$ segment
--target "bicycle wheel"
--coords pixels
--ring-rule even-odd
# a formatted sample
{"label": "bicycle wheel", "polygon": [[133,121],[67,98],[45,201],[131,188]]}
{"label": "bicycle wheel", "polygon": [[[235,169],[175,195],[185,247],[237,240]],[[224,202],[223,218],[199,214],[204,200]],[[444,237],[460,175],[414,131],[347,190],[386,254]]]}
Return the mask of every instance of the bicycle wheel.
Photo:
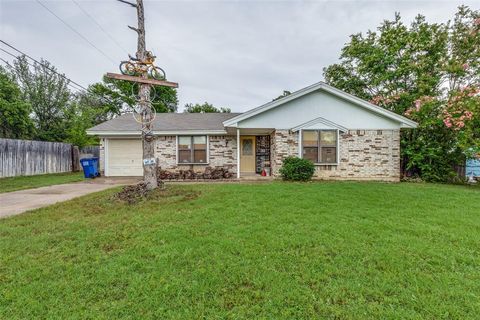
{"label": "bicycle wheel", "polygon": [[127,75],[134,76],[136,72],[135,65],[132,63],[128,61],[123,61],[122,63],[121,61],[119,68],[122,74]]}
{"label": "bicycle wheel", "polygon": [[149,74],[151,78],[158,80],[164,80],[166,79],[166,75],[164,71],[164,70],[159,67],[154,66],[156,67],[151,66],[148,70],[148,74]]}

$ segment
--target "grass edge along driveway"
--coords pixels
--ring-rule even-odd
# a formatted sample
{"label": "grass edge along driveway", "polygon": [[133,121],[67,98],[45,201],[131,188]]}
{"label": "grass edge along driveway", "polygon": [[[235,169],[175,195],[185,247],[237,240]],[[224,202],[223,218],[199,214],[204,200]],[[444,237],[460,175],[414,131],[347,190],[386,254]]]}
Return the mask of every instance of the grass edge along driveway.
{"label": "grass edge along driveway", "polygon": [[0,178],[0,193],[3,193],[15,191],[48,186],[69,183],[76,182],[84,180],[83,172],[69,172],[65,173],[61,173],[47,174],[28,176],[23,176]]}
{"label": "grass edge along driveway", "polygon": [[480,314],[480,189],[445,185],[336,182],[303,184],[274,182],[265,184],[206,184],[171,186],[147,200],[134,205],[125,205],[112,199],[113,189],[97,193],[0,221],[0,318],[67,318],[234,319],[474,319]]}

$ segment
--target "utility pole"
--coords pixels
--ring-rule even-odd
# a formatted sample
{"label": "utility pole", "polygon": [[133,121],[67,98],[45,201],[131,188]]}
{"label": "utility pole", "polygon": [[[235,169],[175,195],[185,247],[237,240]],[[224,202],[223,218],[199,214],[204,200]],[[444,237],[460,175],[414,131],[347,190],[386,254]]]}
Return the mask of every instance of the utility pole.
{"label": "utility pole", "polygon": [[[145,83],[139,83],[139,112],[141,116],[143,156],[143,176],[148,190],[152,190],[158,187],[158,181],[156,169],[157,167],[155,157],[155,138],[152,131],[153,129],[153,121],[155,117],[150,99],[151,84]],[[136,57],[143,62],[146,58],[147,52],[146,48],[143,0],[136,0],[136,4],[128,1],[118,0],[119,1],[127,4],[137,9],[138,27],[127,26],[136,32],[138,36]],[[147,80],[148,74],[146,70],[140,77]]]}

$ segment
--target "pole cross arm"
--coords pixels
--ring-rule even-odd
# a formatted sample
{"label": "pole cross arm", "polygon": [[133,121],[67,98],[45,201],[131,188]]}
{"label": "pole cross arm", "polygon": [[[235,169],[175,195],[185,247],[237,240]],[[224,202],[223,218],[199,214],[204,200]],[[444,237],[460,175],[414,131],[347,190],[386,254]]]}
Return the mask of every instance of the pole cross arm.
{"label": "pole cross arm", "polygon": [[178,84],[179,83],[162,80],[158,80],[139,77],[113,73],[108,73],[105,75],[107,78],[111,78],[113,79],[130,81],[139,83],[148,84],[156,86],[163,86],[167,87],[178,88]]}

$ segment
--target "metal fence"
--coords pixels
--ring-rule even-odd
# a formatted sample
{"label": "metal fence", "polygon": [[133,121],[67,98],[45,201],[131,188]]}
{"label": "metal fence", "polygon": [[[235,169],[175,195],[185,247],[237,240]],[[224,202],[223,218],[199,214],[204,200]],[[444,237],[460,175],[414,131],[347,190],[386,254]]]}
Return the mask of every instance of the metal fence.
{"label": "metal fence", "polygon": [[24,140],[8,139],[0,138],[0,177],[9,177],[27,175],[68,172],[81,170],[79,163],[79,159],[87,157],[98,157],[99,153],[99,146],[90,146],[78,148],[66,143]]}

